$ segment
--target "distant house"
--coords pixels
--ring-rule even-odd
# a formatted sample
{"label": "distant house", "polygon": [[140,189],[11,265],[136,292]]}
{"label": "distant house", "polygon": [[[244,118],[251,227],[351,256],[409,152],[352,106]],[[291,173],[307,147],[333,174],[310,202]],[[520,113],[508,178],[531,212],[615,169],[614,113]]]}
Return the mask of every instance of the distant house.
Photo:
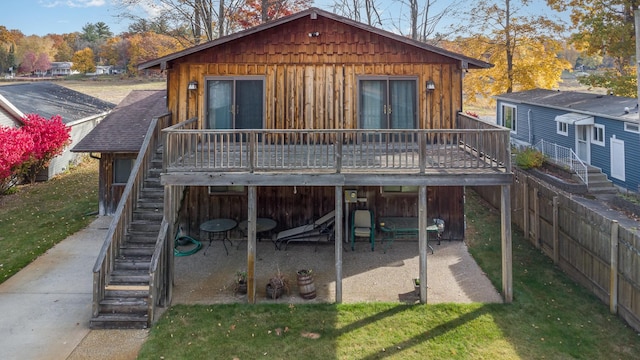
{"label": "distant house", "polygon": [[51,64],[51,68],[46,72],[52,76],[66,76],[74,74],[78,74],[79,72],[75,70],[72,70],[73,62],[52,62]]}
{"label": "distant house", "polygon": [[86,75],[106,75],[115,73],[113,71],[114,67],[113,66],[103,65],[97,65],[95,71],[91,73],[87,73]]}
{"label": "distant house", "polygon": [[70,150],[76,153],[89,153],[93,156],[99,157],[99,215],[110,215],[114,213],[130,174],[133,165],[142,145],[146,133],[153,117],[167,113],[166,100],[166,90],[134,90],[99,124]]}
{"label": "distant house", "polygon": [[[49,118],[56,115],[60,115],[66,125],[71,127],[71,135],[72,145],[78,142],[96,126],[116,105],[96,98],[49,82],[35,82],[0,86],[0,126],[21,127],[22,123],[21,119],[24,115],[33,113]],[[67,169],[70,164],[78,163],[79,155],[70,151],[70,146],[62,154],[53,159],[45,173],[38,176],[39,180],[45,180]]]}
{"label": "distant house", "polygon": [[640,166],[635,157],[640,151],[640,125],[637,99],[624,97],[569,91],[563,92],[551,90],[536,89],[527,91],[497,95],[497,124],[510,128],[512,143],[516,145],[537,145],[541,140],[573,150],[579,159],[587,164],[601,169],[615,185],[633,191],[638,191],[640,183]]}

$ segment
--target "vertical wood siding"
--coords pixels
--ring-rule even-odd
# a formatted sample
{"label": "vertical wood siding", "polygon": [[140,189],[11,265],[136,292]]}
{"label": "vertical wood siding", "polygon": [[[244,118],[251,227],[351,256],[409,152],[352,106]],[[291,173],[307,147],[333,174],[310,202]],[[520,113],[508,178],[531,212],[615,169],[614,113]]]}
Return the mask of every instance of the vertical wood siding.
{"label": "vertical wood siding", "polygon": [[[286,129],[323,129],[342,128],[353,129],[358,128],[358,82],[360,76],[408,76],[417,78],[418,102],[417,112],[419,127],[425,129],[454,128],[456,114],[462,109],[460,74],[455,65],[443,64],[345,65],[341,64],[319,64],[315,65],[295,64],[270,64],[266,65],[244,64],[190,64],[180,66],[179,69],[170,71],[169,82],[169,92],[177,94],[169,99],[169,107],[172,113],[177,115],[173,121],[183,121],[198,115],[201,129],[205,127],[206,109],[206,85],[205,78],[209,76],[235,76],[258,75],[264,76],[265,90],[265,128]],[[425,91],[425,82],[432,78],[436,83],[436,90],[431,93]],[[189,81],[197,81],[199,85],[195,92],[187,90]]]}
{"label": "vertical wood siding", "polygon": [[[335,187],[317,187],[302,186],[298,187],[257,187],[257,217],[267,217],[278,221],[277,231],[310,223],[335,208]],[[232,218],[239,222],[247,218],[248,211],[247,195],[209,195],[207,187],[188,187],[188,192],[184,200],[182,219],[184,229],[194,236],[199,237],[199,224],[213,218]],[[463,187],[428,187],[428,218],[441,217],[446,223],[446,229],[443,239],[460,240],[464,238],[464,218]],[[387,216],[418,217],[418,194],[381,194],[380,187],[360,187],[358,191],[358,198],[367,198],[366,202],[351,204],[350,211],[360,207],[372,209],[376,218]]]}

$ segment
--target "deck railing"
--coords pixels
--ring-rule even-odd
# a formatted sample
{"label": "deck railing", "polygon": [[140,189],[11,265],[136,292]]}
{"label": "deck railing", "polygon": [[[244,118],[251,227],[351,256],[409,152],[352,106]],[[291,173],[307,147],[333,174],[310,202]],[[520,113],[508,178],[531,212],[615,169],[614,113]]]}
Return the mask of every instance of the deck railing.
{"label": "deck railing", "polygon": [[171,115],[167,114],[153,119],[145,137],[143,144],[134,164],[131,173],[111,222],[108,232],[93,269],[93,317],[98,316],[100,300],[104,299],[107,282],[114,268],[115,262],[119,255],[119,249],[126,239],[126,234],[133,217],[133,212],[136,208],[145,179],[155,152],[162,143],[162,129],[168,125],[171,119]]}
{"label": "deck railing", "polygon": [[166,129],[165,156],[165,171],[262,172],[324,172],[331,173],[371,171],[378,172],[415,172],[424,173],[429,169],[470,169],[491,168],[511,170],[510,165],[509,130],[462,115],[460,122],[472,128],[422,130],[418,129],[387,130],[357,129],[292,130],[258,129],[245,130],[241,129],[227,130],[193,129],[195,122],[191,120]]}

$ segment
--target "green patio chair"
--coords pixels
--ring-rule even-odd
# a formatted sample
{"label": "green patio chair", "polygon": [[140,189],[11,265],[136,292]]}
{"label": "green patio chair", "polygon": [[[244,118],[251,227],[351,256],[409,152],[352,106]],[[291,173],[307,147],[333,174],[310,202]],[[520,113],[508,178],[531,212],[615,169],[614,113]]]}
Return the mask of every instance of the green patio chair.
{"label": "green patio chair", "polygon": [[355,249],[355,241],[356,237],[368,237],[371,245],[371,250],[374,251],[375,239],[375,229],[374,216],[371,210],[364,209],[355,210],[352,214],[351,229],[351,247],[353,252]]}

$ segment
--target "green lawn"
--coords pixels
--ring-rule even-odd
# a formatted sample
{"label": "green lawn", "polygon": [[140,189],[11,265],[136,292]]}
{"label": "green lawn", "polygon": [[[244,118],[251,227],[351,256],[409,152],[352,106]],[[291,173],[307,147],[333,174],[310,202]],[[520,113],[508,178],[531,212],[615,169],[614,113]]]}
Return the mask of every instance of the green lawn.
{"label": "green lawn", "polygon": [[70,235],[86,227],[96,216],[91,214],[98,210],[98,167],[97,160],[89,159],[79,166],[46,182],[19,186],[15,194],[0,197],[0,284],[56,244]]}
{"label": "green lawn", "polygon": [[[514,272],[514,302],[510,304],[470,304],[407,305],[390,303],[299,305],[266,304],[254,305],[243,304],[171,307],[153,328],[139,355],[139,359],[299,359],[573,359],[636,359],[640,350],[640,336],[608,311],[608,307],[570,280],[516,231],[513,236]],[[498,213],[488,208],[471,192],[467,197],[468,244],[474,257],[496,286],[500,289],[500,225]]]}

